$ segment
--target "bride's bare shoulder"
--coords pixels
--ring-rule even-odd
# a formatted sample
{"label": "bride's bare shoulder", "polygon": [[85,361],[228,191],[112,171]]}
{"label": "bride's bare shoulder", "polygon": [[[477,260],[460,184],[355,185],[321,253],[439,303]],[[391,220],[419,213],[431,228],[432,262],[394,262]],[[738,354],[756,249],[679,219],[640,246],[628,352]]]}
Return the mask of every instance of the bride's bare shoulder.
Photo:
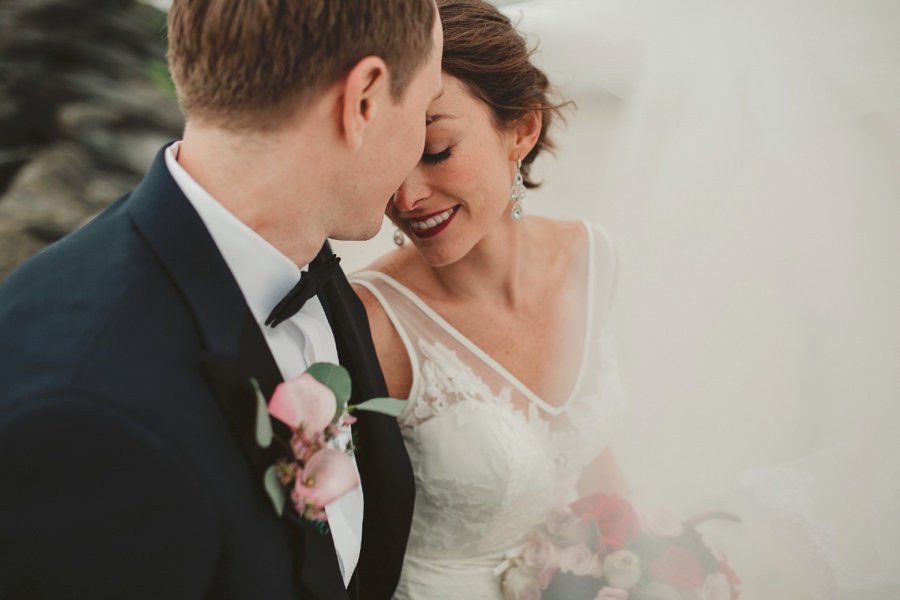
{"label": "bride's bare shoulder", "polygon": [[541,248],[552,250],[554,255],[578,255],[583,254],[583,250],[587,242],[587,229],[584,221],[554,219],[540,216],[533,216],[529,218],[534,238]]}
{"label": "bride's bare shoulder", "polygon": [[[408,285],[410,276],[420,267],[421,261],[416,260],[415,250],[409,243],[407,246],[390,250],[361,270],[361,272],[377,272],[388,276],[404,285]],[[351,275],[351,284],[365,306],[370,319],[379,319],[386,318],[382,306],[369,289],[359,283],[353,281],[353,277]]]}

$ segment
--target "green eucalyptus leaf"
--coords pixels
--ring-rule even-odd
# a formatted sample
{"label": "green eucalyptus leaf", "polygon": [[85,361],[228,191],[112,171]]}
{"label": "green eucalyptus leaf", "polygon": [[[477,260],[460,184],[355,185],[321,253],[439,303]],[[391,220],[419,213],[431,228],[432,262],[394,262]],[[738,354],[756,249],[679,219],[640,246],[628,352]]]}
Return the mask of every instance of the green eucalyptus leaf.
{"label": "green eucalyptus leaf", "polygon": [[318,381],[327,387],[334,393],[337,403],[337,409],[336,414],[342,414],[351,395],[351,380],[349,374],[345,368],[335,364],[329,363],[315,363],[308,368],[306,372],[312,376]]}
{"label": "green eucalyptus leaf", "polygon": [[394,417],[398,417],[402,413],[406,406],[407,402],[402,400],[386,397],[381,398],[375,398],[353,406],[352,410],[364,410],[383,414]]}
{"label": "green eucalyptus leaf", "polygon": [[265,472],[264,479],[264,486],[267,493],[273,503],[276,513],[280,516],[282,516],[286,499],[285,493],[278,480],[277,473],[277,468],[273,465]]}
{"label": "green eucalyptus leaf", "polygon": [[267,403],[256,379],[251,379],[250,381],[256,395],[257,405],[255,434],[257,444],[263,448],[267,448],[272,444],[273,434]]}

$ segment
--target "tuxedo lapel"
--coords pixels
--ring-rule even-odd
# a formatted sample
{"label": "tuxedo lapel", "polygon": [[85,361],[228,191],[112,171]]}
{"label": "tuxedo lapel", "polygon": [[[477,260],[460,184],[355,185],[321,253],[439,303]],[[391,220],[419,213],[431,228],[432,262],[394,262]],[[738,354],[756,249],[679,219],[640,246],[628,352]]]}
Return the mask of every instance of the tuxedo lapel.
{"label": "tuxedo lapel", "polygon": [[[245,456],[249,461],[256,479],[262,481],[263,474],[279,455],[275,446],[263,450],[256,442],[254,426],[256,419],[256,401],[251,379],[256,381],[265,397],[269,398],[282,379],[263,339],[257,340],[252,331],[258,327],[248,312],[244,320],[237,354],[222,354],[208,353],[201,357],[201,366],[205,371],[221,408],[225,414]],[[273,430],[282,437],[289,435],[282,423],[272,419]]]}
{"label": "tuxedo lapel", "polygon": [[[256,478],[260,483],[267,468],[289,451],[276,442],[266,450],[261,449],[256,442],[254,429],[256,406],[255,394],[249,382],[251,377],[256,379],[264,396],[269,399],[282,378],[258,325],[248,312],[237,357],[209,356],[207,365],[220,398],[242,445],[253,466]],[[301,519],[288,502],[283,517],[290,525],[291,540],[295,558],[294,580],[303,598],[342,598],[346,596],[333,539],[329,532],[322,533],[308,521]],[[286,442],[291,438],[291,430],[280,421],[272,419],[272,424],[275,437]]]}
{"label": "tuxedo lapel", "polygon": [[[398,582],[412,517],[414,497],[414,483],[411,465],[395,418],[366,411],[353,413],[358,419],[354,426],[354,436],[357,442],[356,459],[361,478],[364,497],[364,513],[361,551],[354,583],[359,586],[361,599],[391,599]],[[340,363],[350,372],[352,383],[351,405],[376,397],[385,397],[387,392],[380,366],[376,356],[365,311],[342,271],[338,271],[319,294],[335,336]]]}
{"label": "tuxedo lapel", "polygon": [[[217,399],[250,466],[260,494],[264,494],[263,476],[267,468],[282,454],[276,443],[264,450],[255,442],[255,419],[257,403],[250,380],[255,378],[267,399],[282,380],[276,363],[236,281],[199,216],[170,175],[161,150],[144,180],[132,194],[129,210],[132,220],[148,244],[152,248],[192,311],[207,349],[198,366],[205,371]],[[288,502],[284,514],[294,553],[294,581],[303,598],[346,598],[332,537],[322,534],[312,525],[299,517]],[[273,418],[272,423],[276,436],[289,442],[290,430]]]}

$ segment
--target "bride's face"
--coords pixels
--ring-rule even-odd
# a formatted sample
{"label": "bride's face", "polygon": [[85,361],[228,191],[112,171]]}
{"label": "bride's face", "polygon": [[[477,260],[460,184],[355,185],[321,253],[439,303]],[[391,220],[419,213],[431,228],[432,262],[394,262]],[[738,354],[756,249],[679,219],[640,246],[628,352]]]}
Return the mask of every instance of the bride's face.
{"label": "bride's face", "polygon": [[425,260],[433,266],[443,266],[460,260],[495,227],[513,224],[509,218],[510,194],[515,174],[516,131],[498,131],[487,105],[470,95],[463,83],[444,74],[444,93],[429,106],[427,121],[425,151],[418,165],[397,191],[394,201],[388,205],[387,215],[413,242]]}

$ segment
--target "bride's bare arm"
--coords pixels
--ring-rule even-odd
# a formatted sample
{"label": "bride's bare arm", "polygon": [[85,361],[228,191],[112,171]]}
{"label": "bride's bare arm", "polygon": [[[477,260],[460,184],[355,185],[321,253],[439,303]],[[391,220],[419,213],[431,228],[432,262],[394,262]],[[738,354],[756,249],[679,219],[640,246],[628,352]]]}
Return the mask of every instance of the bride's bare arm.
{"label": "bride's bare arm", "polygon": [[380,303],[368,289],[358,283],[351,286],[360,298],[366,310],[377,355],[390,396],[399,399],[407,399],[410,391],[412,380],[412,373],[410,361],[404,344]]}

